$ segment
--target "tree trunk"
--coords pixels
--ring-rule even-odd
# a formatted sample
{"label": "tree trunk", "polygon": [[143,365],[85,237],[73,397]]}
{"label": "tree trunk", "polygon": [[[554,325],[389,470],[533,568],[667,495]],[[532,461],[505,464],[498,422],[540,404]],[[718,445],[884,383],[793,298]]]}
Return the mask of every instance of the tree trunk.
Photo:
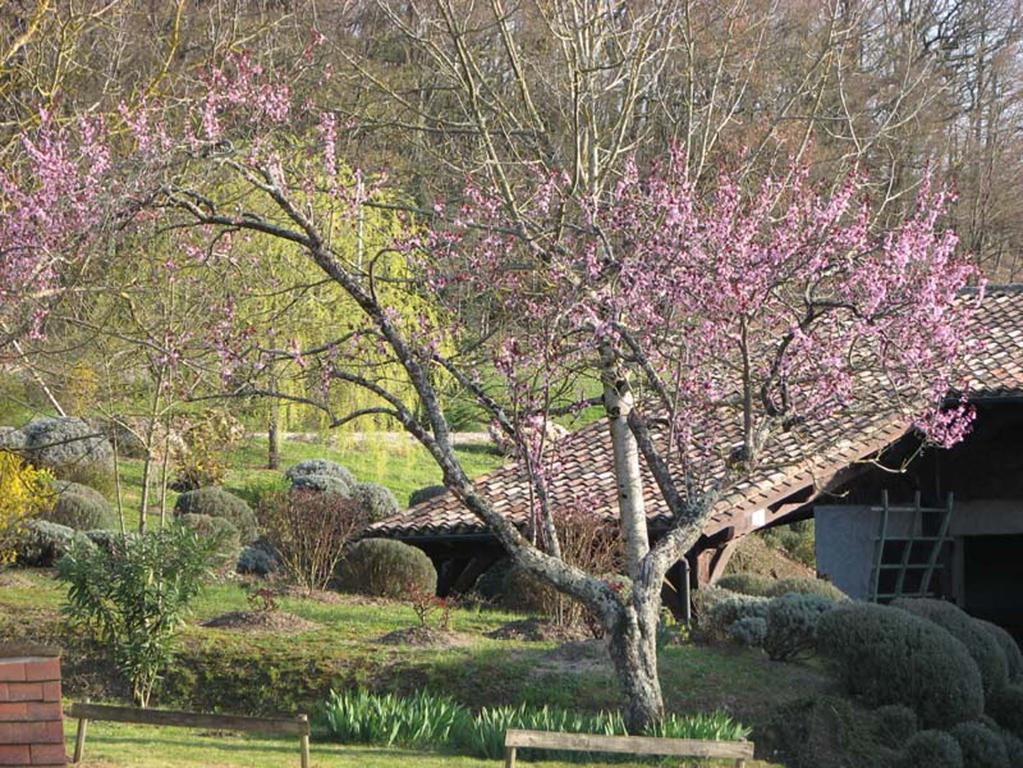
{"label": "tree trunk", "polygon": [[657,656],[656,635],[658,612],[654,606],[638,611],[632,606],[627,606],[609,633],[609,652],[627,703],[624,715],[627,728],[630,734],[641,735],[654,725],[662,721],[664,713],[663,700],[657,670]]}
{"label": "tree trunk", "polygon": [[268,437],[268,469],[275,470],[280,469],[280,445],[279,422],[279,408],[277,404],[273,403],[270,408],[267,433]]}

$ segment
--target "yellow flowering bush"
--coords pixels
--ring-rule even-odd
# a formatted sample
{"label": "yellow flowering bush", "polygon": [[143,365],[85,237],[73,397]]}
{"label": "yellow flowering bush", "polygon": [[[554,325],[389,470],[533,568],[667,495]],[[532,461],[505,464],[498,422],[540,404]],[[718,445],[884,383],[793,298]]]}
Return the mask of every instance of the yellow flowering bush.
{"label": "yellow flowering bush", "polygon": [[49,471],[36,469],[11,452],[0,451],[0,564],[12,562],[14,558],[14,542],[25,521],[35,515],[45,511],[54,505],[56,496],[50,484],[53,478]]}

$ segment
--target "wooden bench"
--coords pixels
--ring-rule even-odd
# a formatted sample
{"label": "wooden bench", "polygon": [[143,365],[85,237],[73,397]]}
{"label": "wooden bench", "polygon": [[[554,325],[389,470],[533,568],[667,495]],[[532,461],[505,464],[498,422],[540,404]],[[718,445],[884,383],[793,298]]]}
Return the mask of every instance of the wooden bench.
{"label": "wooden bench", "polygon": [[79,703],[72,703],[66,712],[67,716],[78,720],[73,763],[81,762],[83,756],[88,720],[96,720],[158,726],[171,726],[204,729],[240,731],[279,735],[298,735],[300,740],[300,768],[309,768],[310,758],[310,726],[307,715],[301,714],[293,718],[273,718],[197,713],[92,704],[86,701]]}
{"label": "wooden bench", "polygon": [[598,752],[637,755],[734,759],[736,768],[744,768],[747,759],[752,759],[754,752],[754,743],[747,741],[709,741],[630,736],[611,736],[509,729],[506,734],[505,745],[505,768],[515,768],[517,748],[538,748],[585,752]]}

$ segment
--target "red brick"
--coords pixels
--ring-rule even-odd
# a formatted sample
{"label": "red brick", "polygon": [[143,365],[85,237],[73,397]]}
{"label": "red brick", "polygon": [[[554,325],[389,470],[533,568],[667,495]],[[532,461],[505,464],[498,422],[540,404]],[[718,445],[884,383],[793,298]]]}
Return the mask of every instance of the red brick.
{"label": "red brick", "polygon": [[28,713],[28,718],[37,721],[51,721],[55,720],[59,721],[63,719],[63,712],[61,702],[26,702]]}
{"label": "red brick", "polygon": [[42,694],[38,700],[45,702],[61,702],[61,685],[60,681],[42,683]]}
{"label": "red brick", "polygon": [[0,744],[0,766],[25,766],[30,765],[30,748],[26,745],[4,745]]}
{"label": "red brick", "polygon": [[44,685],[49,685],[49,683],[18,683],[12,682],[7,684],[6,689],[6,696],[1,698],[0,700],[15,702],[34,701],[42,701],[44,696]]}
{"label": "red brick", "polygon": [[43,745],[37,744],[33,744],[30,749],[32,765],[36,766],[47,765],[65,765],[67,760],[64,744],[49,744]]}
{"label": "red brick", "polygon": [[63,734],[62,721],[44,721],[42,722],[14,722],[0,723],[0,744],[14,745],[23,744],[50,744],[63,742]]}
{"label": "red brick", "polygon": [[21,721],[29,719],[28,712],[28,703],[24,702],[0,702],[0,722],[11,721]]}
{"label": "red brick", "polygon": [[60,658],[46,658],[44,659],[38,659],[25,663],[25,681],[57,681],[61,679]]}
{"label": "red brick", "polygon": [[13,681],[17,682],[26,680],[26,667],[24,661],[12,661],[0,659],[0,681]]}

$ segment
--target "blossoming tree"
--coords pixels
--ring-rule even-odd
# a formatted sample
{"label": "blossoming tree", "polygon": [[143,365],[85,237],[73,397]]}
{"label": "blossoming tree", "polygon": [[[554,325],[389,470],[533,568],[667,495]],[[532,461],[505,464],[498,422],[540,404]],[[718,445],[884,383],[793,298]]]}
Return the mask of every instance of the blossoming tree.
{"label": "blossoming tree", "polygon": [[[294,105],[289,87],[243,59],[214,72],[178,118],[150,107],[123,116],[130,140],[85,131],[56,143],[2,192],[15,216],[0,242],[4,271],[47,275],[55,251],[67,264],[94,256],[96,243],[116,241],[126,230],[168,226],[217,241],[229,232],[289,245],[315,265],[358,312],[337,318],[335,340],[312,349],[258,347],[248,329],[219,327],[212,344],[229,393],[274,395],[251,384],[274,359],[290,358],[320,377],[323,397],[301,400],[330,409],[329,389],[337,383],[360,386],[376,399],[369,405],[331,417],[335,426],[369,415],[390,417],[422,444],[442,470],[445,485],[491,530],[519,565],[587,606],[603,627],[625,699],[629,729],[639,732],[663,716],[655,641],[666,571],[694,544],[713,505],[734,484],[749,476],[780,433],[838,413],[887,407],[914,417],[933,441],[950,445],[962,437],[972,414],[962,405],[940,410],[954,384],[971,303],[958,298],[974,271],[956,256],[956,238],[939,224],[948,193],[924,183],[916,206],[896,227],[879,227],[863,179],[853,176],[834,186],[814,182],[800,164],[755,184],[725,172],[710,189],[698,188],[688,177],[683,149],[667,150],[657,165],[626,164],[605,194],[586,194],[567,176],[531,170],[497,184],[471,179],[460,204],[421,212],[383,198],[366,178],[338,174],[336,117],[307,104]],[[547,489],[559,466],[545,426],[555,416],[590,404],[598,390],[611,440],[629,591],[563,561]],[[452,382],[465,390],[516,446],[533,492],[535,531],[520,531],[477,491],[459,462],[443,407],[441,388]],[[54,184],[49,169],[62,158],[74,158],[82,191],[98,210],[77,211],[78,189],[63,189],[51,205],[69,211],[41,241],[34,195]],[[358,226],[360,212],[369,206],[401,210],[406,227],[375,253],[354,253],[338,228]],[[645,462],[673,519],[668,533],[652,543],[643,498],[640,465]],[[399,310],[427,296],[445,310],[411,316]],[[398,394],[410,386],[419,397],[418,413]],[[737,446],[714,438],[734,428],[741,437]],[[45,309],[32,327],[45,332]],[[118,221],[118,227],[96,228],[95,221]],[[230,282],[229,263],[217,275]]]}

